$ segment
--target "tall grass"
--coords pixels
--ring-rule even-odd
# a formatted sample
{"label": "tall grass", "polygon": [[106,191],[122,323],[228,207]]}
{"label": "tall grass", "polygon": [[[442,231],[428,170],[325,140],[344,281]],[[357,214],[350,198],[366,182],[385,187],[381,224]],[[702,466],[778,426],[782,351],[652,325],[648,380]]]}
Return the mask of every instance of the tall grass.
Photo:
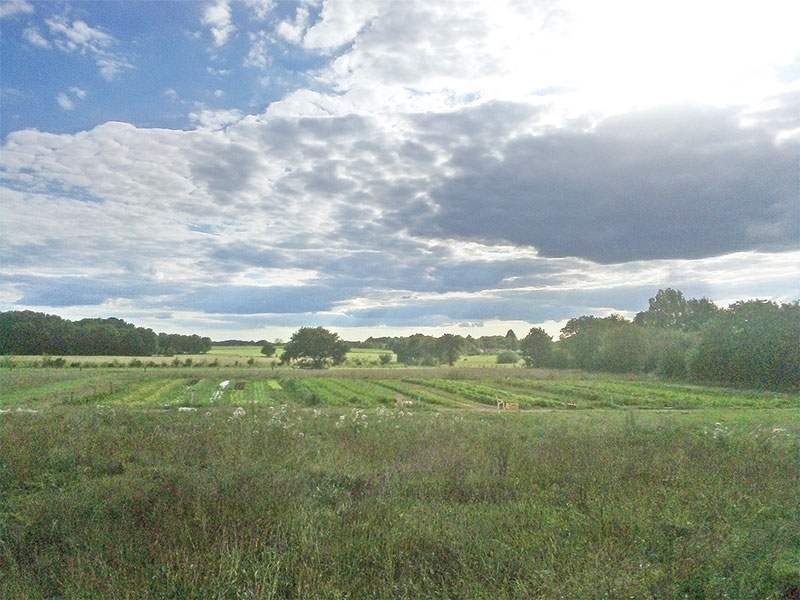
{"label": "tall grass", "polygon": [[38,598],[321,598],[787,598],[800,589],[800,425],[797,410],[773,412],[765,419],[719,419],[721,413],[664,414],[621,411],[557,412],[526,415],[350,409],[260,407],[259,413],[233,417],[232,407],[183,413],[63,406],[39,414],[5,413],[0,426],[0,598]]}

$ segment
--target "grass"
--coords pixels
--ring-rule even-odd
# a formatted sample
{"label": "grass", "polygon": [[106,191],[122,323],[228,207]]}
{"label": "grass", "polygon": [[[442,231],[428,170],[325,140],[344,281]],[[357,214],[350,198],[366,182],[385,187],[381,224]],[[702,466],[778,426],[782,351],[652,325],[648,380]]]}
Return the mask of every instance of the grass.
{"label": "grass", "polygon": [[304,409],[281,406],[234,419],[230,409],[180,414],[65,406],[43,414],[7,414],[0,424],[4,468],[1,473],[0,595],[15,598],[594,598],[783,598],[800,584],[798,509],[798,411],[773,411],[782,427],[755,426],[734,416],[717,426],[702,412],[673,414],[606,410],[578,414],[565,411],[517,415],[465,412],[403,414],[382,408],[367,410]]}
{"label": "grass", "polygon": [[[513,598],[729,598],[786,600],[800,593],[800,404],[799,397],[566,372],[483,369],[366,369],[330,371],[322,375],[248,368],[162,369],[3,369],[0,389],[0,597],[25,599],[160,598],[280,599]],[[484,405],[497,394],[534,409],[500,413]],[[394,407],[396,393],[423,402],[409,410]],[[537,398],[551,402],[549,409],[535,408]],[[579,410],[564,409],[566,400],[577,402]],[[223,378],[231,383],[215,398]]]}

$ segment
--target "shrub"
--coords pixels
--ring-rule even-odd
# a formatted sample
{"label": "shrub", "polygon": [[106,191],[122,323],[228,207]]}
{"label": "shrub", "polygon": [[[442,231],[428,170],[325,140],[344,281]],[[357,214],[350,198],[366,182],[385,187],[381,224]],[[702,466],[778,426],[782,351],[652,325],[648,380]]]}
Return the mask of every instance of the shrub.
{"label": "shrub", "polygon": [[511,351],[502,351],[497,355],[496,360],[497,364],[515,364],[519,361],[519,357],[516,352]]}

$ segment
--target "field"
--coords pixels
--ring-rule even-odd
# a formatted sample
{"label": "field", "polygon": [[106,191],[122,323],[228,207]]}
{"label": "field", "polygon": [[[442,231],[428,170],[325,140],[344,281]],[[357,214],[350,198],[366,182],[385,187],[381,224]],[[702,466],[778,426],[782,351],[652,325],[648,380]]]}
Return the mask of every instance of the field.
{"label": "field", "polygon": [[[800,588],[800,396],[725,389],[581,373],[489,368],[367,368],[310,372],[240,366],[0,370],[0,598],[326,598],[726,598],[797,599]],[[496,411],[497,399],[520,404],[520,411]],[[412,406],[397,406],[398,393]]]}

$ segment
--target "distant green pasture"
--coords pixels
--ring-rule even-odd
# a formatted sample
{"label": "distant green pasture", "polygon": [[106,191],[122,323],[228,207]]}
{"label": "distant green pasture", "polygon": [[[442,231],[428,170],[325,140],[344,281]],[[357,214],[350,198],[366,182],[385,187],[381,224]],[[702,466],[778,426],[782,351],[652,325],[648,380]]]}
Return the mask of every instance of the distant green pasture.
{"label": "distant green pasture", "polygon": [[255,357],[264,357],[259,346],[248,345],[230,346],[223,346],[213,345],[206,355],[211,356],[244,357],[242,358]]}

